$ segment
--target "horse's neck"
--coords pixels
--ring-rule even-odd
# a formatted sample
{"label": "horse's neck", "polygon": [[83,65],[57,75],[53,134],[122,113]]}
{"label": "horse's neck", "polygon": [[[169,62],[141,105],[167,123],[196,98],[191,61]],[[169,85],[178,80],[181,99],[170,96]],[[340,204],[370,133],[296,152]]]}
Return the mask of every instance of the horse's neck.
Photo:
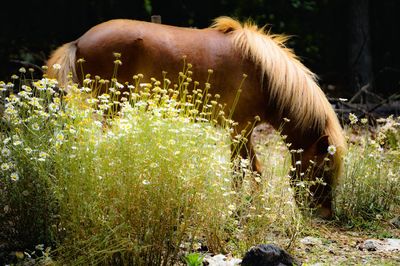
{"label": "horse's neck", "polygon": [[281,134],[286,137],[285,138],[285,142],[290,145],[290,149],[303,149],[305,150],[317,141],[317,139],[321,136],[321,132],[318,132],[312,129],[298,129],[290,126],[291,122],[295,123],[295,121],[291,121],[284,125]]}

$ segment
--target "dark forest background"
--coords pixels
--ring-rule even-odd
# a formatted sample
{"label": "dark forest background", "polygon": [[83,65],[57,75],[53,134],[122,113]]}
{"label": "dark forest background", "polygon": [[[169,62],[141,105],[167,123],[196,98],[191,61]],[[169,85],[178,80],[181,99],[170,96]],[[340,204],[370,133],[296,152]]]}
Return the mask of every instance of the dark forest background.
{"label": "dark forest background", "polygon": [[268,24],[272,32],[292,35],[289,44],[302,59],[305,64],[320,76],[320,82],[327,93],[336,96],[348,97],[367,84],[377,93],[387,96],[399,91],[400,69],[400,53],[398,36],[400,32],[400,0],[283,0],[279,1],[267,0],[200,0],[196,1],[178,0],[165,1],[157,0],[63,0],[7,1],[2,3],[0,30],[0,80],[8,80],[12,73],[16,73],[22,62],[39,66],[43,65],[53,49],[66,42],[76,39],[91,27],[101,22],[114,18],[129,18],[150,21],[151,15],[161,15],[163,24],[202,28],[209,26],[213,18],[223,15],[232,16],[241,20],[251,18],[261,26]]}

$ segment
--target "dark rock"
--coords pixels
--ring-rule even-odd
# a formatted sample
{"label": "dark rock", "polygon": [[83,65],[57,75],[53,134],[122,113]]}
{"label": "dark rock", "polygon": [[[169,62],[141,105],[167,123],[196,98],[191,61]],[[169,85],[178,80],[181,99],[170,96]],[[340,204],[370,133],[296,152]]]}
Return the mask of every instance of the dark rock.
{"label": "dark rock", "polygon": [[284,250],[272,244],[261,244],[251,248],[244,256],[241,265],[244,266],[283,266],[302,265],[298,260],[294,258]]}
{"label": "dark rock", "polygon": [[375,240],[366,240],[363,244],[362,250],[372,251],[376,251],[380,245],[380,243]]}

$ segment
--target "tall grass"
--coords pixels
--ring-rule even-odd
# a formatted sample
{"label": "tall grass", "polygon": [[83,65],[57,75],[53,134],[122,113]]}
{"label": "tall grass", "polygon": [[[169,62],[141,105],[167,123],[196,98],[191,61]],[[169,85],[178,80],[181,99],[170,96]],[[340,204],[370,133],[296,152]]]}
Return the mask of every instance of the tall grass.
{"label": "tall grass", "polygon": [[219,250],[226,235],[222,229],[230,218],[227,212],[230,199],[229,193],[231,189],[229,151],[230,143],[229,134],[224,128],[218,129],[208,121],[195,123],[197,110],[187,102],[180,102],[175,99],[176,91],[168,92],[167,88],[158,88],[146,84],[144,90],[125,102],[120,107],[120,115],[101,121],[90,112],[82,121],[75,135],[75,147],[71,151],[72,161],[61,157],[57,182],[58,194],[62,195],[60,202],[62,225],[66,235],[58,252],[67,261],[74,260],[77,264],[96,263],[113,264],[115,260],[136,265],[152,265],[171,264],[177,257],[179,248],[183,241],[192,241],[196,238],[205,237],[210,249]]}
{"label": "tall grass", "polygon": [[337,191],[336,204],[336,211],[339,219],[353,225],[361,225],[365,222],[376,220],[380,217],[385,218],[391,217],[400,213],[400,118],[392,116],[378,120],[378,125],[373,128],[369,126],[366,119],[359,120],[355,115],[350,114],[351,122],[347,129],[349,141],[349,149],[345,157],[345,169],[343,177]]}
{"label": "tall grass", "polygon": [[[1,104],[0,148],[1,152],[0,159],[1,168],[0,177],[0,223],[2,244],[6,243],[9,248],[30,248],[40,243],[50,245],[54,243],[54,236],[52,227],[56,225],[56,214],[58,206],[52,188],[55,176],[54,172],[52,155],[58,152],[57,135],[64,126],[64,117],[62,111],[61,94],[54,90],[56,84],[48,80],[43,80],[16,88],[13,83],[0,82]],[[17,89],[17,93],[13,93]]]}
{"label": "tall grass", "polygon": [[189,65],[179,76],[179,83],[175,85],[165,78],[161,82],[154,79],[149,83],[141,83],[142,75],[135,76],[133,84],[122,85],[115,79],[108,81],[86,76],[83,88],[71,83],[66,88],[56,89],[57,81],[45,78],[36,82],[28,82],[15,92],[10,84],[2,84],[2,98],[4,109],[1,131],[2,150],[1,165],[2,212],[1,223],[10,230],[1,234],[1,239],[16,239],[22,242],[12,242],[7,248],[11,250],[31,250],[38,244],[56,247],[54,255],[60,263],[77,264],[108,264],[123,263],[139,265],[168,265],[174,263],[183,244],[193,247],[195,241],[204,241],[210,251],[221,251],[228,236],[227,225],[232,223],[230,204],[232,196],[230,146],[241,145],[240,137],[233,145],[230,140],[233,121],[224,118],[223,106],[216,101],[218,97],[208,93],[209,83],[201,90],[197,82],[191,83]]}
{"label": "tall grass", "polygon": [[[135,75],[132,83],[120,84],[115,77],[109,81],[86,75],[81,87],[71,82],[64,88],[58,88],[56,80],[44,78],[37,81],[23,80],[25,72],[21,71],[21,83],[0,83],[2,115],[0,137],[1,160],[0,185],[0,226],[5,229],[0,232],[0,242],[8,245],[1,252],[36,250],[36,254],[50,256],[47,247],[52,247],[51,257],[59,264],[77,265],[98,264],[171,265],[179,262],[182,254],[199,251],[200,245],[212,252],[232,253],[240,257],[251,246],[261,243],[273,242],[287,248],[295,246],[297,239],[307,227],[311,212],[300,211],[293,198],[294,193],[302,191],[306,200],[310,195],[309,182],[298,181],[293,190],[290,179],[291,157],[283,138],[277,134],[269,134],[256,141],[258,154],[265,167],[261,176],[251,170],[251,160],[231,155],[231,148],[238,150],[251,137],[242,132],[235,134],[235,122],[225,116],[224,104],[218,103],[219,95],[212,95],[212,86],[192,81],[189,63],[180,74],[177,84],[172,84],[165,73],[160,81],[152,78],[145,82],[142,74]],[[399,119],[391,117],[384,121],[374,136],[367,134],[365,123],[355,122],[349,135],[350,148],[345,158],[345,172],[336,192],[336,212],[340,220],[354,222],[358,219],[369,219],[399,210],[399,139]]]}

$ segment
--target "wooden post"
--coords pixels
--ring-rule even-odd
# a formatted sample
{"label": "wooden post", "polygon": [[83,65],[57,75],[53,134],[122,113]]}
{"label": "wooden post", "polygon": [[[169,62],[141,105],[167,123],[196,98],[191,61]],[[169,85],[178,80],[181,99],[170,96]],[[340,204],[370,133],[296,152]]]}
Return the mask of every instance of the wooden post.
{"label": "wooden post", "polygon": [[154,23],[161,24],[161,16],[159,15],[152,15],[151,18],[151,22]]}

